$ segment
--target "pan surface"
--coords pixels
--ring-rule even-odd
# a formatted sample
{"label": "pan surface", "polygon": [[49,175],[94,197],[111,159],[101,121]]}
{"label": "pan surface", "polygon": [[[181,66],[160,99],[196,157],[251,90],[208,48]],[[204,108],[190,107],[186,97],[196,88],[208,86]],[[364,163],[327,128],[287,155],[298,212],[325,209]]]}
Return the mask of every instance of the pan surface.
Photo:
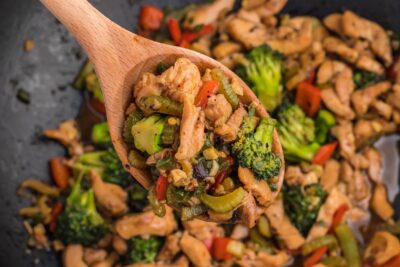
{"label": "pan surface", "polygon": [[[16,190],[20,182],[30,177],[49,179],[47,164],[48,157],[63,154],[63,148],[57,144],[43,139],[41,135],[43,129],[56,126],[60,121],[75,117],[82,101],[82,95],[69,85],[85,58],[84,54],[74,39],[41,5],[38,1],[16,0],[0,0],[0,180],[0,266],[39,266],[54,267],[59,266],[59,259],[51,252],[30,252],[25,249],[26,234],[16,214],[19,208],[28,203],[16,196]],[[337,0],[333,1],[323,0],[290,0],[284,12],[292,14],[307,14],[322,17],[332,12],[350,9],[368,18],[372,19],[393,30],[400,29],[400,0],[363,0]],[[178,7],[194,1],[184,0],[155,1],[115,0],[93,0],[93,4],[113,20],[124,27],[134,30],[140,5],[146,2],[162,6]],[[390,192],[391,200],[396,197],[398,185],[398,156],[394,145],[396,141],[393,137],[379,144],[386,157],[385,179],[390,178],[390,188],[396,189]],[[19,90],[24,90],[30,93],[30,105],[19,102],[16,96]],[[35,41],[36,47],[29,53],[23,52],[23,43],[27,38]],[[395,207],[400,208],[399,198]]]}

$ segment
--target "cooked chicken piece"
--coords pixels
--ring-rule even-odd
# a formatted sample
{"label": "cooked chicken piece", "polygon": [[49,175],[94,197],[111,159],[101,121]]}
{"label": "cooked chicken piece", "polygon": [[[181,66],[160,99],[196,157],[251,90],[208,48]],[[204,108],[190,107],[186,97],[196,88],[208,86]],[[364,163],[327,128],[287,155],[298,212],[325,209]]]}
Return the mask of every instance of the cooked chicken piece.
{"label": "cooked chicken piece", "polygon": [[340,61],[336,60],[329,60],[329,59],[323,62],[323,63],[318,70],[317,75],[317,84],[325,84],[329,82],[335,82],[336,79],[339,74],[343,72],[347,69],[349,69],[349,67],[344,63]]}
{"label": "cooked chicken piece", "polygon": [[[391,105],[395,108],[400,111],[400,84],[397,84],[393,86],[393,90],[392,91],[389,95],[387,99],[387,103]],[[400,63],[400,60],[399,61]]]}
{"label": "cooked chicken piece", "polygon": [[106,259],[107,255],[107,251],[103,249],[86,248],[84,249],[83,258],[85,263],[91,266],[92,265],[102,261]]}
{"label": "cooked chicken piece", "polygon": [[179,235],[175,233],[176,234],[168,235],[166,238],[163,246],[158,254],[157,259],[157,261],[168,262],[172,259],[179,253],[181,249],[179,245],[180,240],[180,236]]}
{"label": "cooked chicken piece", "polygon": [[192,158],[199,152],[203,145],[205,140],[205,131],[204,133],[205,123],[204,112],[200,111],[200,108],[195,106],[189,96],[184,96],[184,102],[182,119],[180,129],[180,144],[177,152],[174,157],[178,160],[188,160]]}
{"label": "cooked chicken piece", "polygon": [[202,241],[207,240],[212,240],[214,235],[214,234],[219,233],[223,230],[219,227],[217,223],[211,222],[207,222],[202,220],[196,219],[192,219],[194,220],[187,220],[182,222],[183,225],[186,231],[192,236]]}
{"label": "cooked chicken piece", "polygon": [[300,55],[300,59],[301,65],[303,69],[308,69],[308,70],[317,68],[325,59],[325,52],[320,41],[316,41],[312,43],[312,44],[305,52]]}
{"label": "cooked chicken piece", "polygon": [[289,22],[289,24],[281,27],[287,27],[293,29],[290,33],[277,39],[267,40],[267,44],[271,45],[271,48],[280,52],[286,55],[288,55],[302,52],[306,50],[312,44],[313,40],[312,22],[310,20],[304,19],[301,24],[296,21],[296,25],[293,25],[294,23]]}
{"label": "cooked chicken piece", "polygon": [[333,216],[336,211],[341,205],[346,204],[350,205],[348,198],[335,187],[331,191],[328,196],[325,202],[321,207],[318,214],[316,221],[317,223],[314,224],[309,233],[306,240],[310,241],[316,238],[326,235],[329,229],[332,224]]}
{"label": "cooked chicken piece", "polygon": [[270,223],[272,228],[276,231],[278,237],[282,240],[286,247],[290,250],[297,250],[303,245],[305,241],[303,237],[300,233],[296,228],[296,227],[291,224],[290,220],[285,213],[282,199],[276,199],[269,207],[264,209],[266,215]]}
{"label": "cooked chicken piece", "polygon": [[201,267],[207,267],[211,266],[211,256],[207,248],[203,242],[197,239],[190,235],[186,232],[185,231],[180,241],[180,245],[182,249],[182,250],[187,256],[194,266]]}
{"label": "cooked chicken piece", "polygon": [[334,126],[331,130],[331,133],[338,139],[339,143],[340,151],[340,155],[344,157],[345,159],[349,159],[355,154],[356,146],[355,141],[355,137],[353,133],[353,127],[351,122],[349,121],[343,121],[338,125]]}
{"label": "cooked chicken piece", "polygon": [[378,75],[383,75],[385,71],[384,67],[376,60],[366,55],[360,55],[356,62],[355,61],[355,66],[360,69],[375,73],[380,74]]}
{"label": "cooked chicken piece", "polygon": [[92,170],[90,173],[92,186],[96,200],[100,207],[108,214],[112,216],[118,216],[123,214],[128,211],[127,198],[128,200],[127,192],[119,186],[114,184],[105,183],[100,176],[97,171]]}
{"label": "cooked chicken piece", "polygon": [[376,136],[377,133],[372,125],[372,121],[361,119],[356,122],[354,128],[354,135],[357,141],[357,146],[359,146],[372,139]]}
{"label": "cooked chicken piece", "polygon": [[345,119],[352,120],[355,116],[354,112],[350,107],[350,106],[345,104],[341,102],[339,98],[335,92],[332,88],[328,88],[321,91],[321,96],[322,100],[329,110],[336,114],[337,115]]}
{"label": "cooked chicken piece", "polygon": [[377,183],[375,187],[373,193],[371,201],[371,207],[375,214],[377,214],[382,220],[387,221],[391,220],[392,219],[394,214],[394,210],[391,204],[388,199],[387,192],[387,191],[384,185],[380,183]]}
{"label": "cooked chicken piece", "polygon": [[227,22],[227,31],[231,36],[234,40],[242,44],[245,48],[250,49],[258,46],[262,44],[267,40],[268,34],[266,27],[260,21],[259,23],[238,17],[235,17]]}
{"label": "cooked chicken piece", "polygon": [[218,60],[221,63],[227,67],[232,69],[237,65],[247,61],[243,53],[234,53]]}
{"label": "cooked chicken piece", "polygon": [[300,168],[299,166],[294,166],[288,165],[286,168],[285,174],[284,179],[285,177],[285,182],[290,186],[299,185],[303,183],[304,178],[304,174]]}
{"label": "cooked chicken piece", "polygon": [[239,130],[244,118],[247,114],[247,112],[241,104],[233,113],[225,124],[223,124],[215,128],[215,133],[223,138],[225,142],[231,142],[235,140],[236,140]]}
{"label": "cooked chicken piece", "polygon": [[368,174],[370,179],[376,183],[380,183],[382,180],[382,169],[383,169],[381,156],[379,151],[372,147],[367,149],[364,152],[365,157],[368,159]]}
{"label": "cooked chicken piece", "polygon": [[264,4],[267,0],[243,0],[241,4],[241,7],[246,10],[251,10],[257,7],[259,7]]}
{"label": "cooked chicken piece", "polygon": [[247,238],[249,235],[249,227],[245,225],[241,224],[235,224],[235,225],[230,236],[233,239],[237,240],[241,240]]}
{"label": "cooked chicken piece", "polygon": [[232,107],[223,94],[216,94],[218,95],[213,95],[208,98],[208,101],[207,106],[204,111],[207,120],[209,120],[214,126],[218,126],[224,124],[232,114]]}
{"label": "cooked chicken piece", "polygon": [[324,25],[330,30],[334,32],[339,35],[341,35],[343,34],[342,23],[342,14],[336,13],[332,13],[324,18],[323,21]]}
{"label": "cooked chicken piece", "polygon": [[395,110],[393,112],[393,117],[392,115],[393,119],[392,117],[394,123],[398,125],[400,125],[400,111]]}
{"label": "cooked chicken piece", "polygon": [[148,235],[165,236],[171,234],[177,227],[177,226],[172,209],[166,206],[166,215],[163,217],[159,217],[150,210],[139,214],[133,214],[127,215],[120,219],[115,222],[114,227],[116,233],[124,239],[127,240],[133,237],[141,235]]}
{"label": "cooked chicken piece", "polygon": [[372,51],[385,62],[385,64],[387,67],[391,65],[393,61],[391,48],[389,36],[386,32],[381,26],[376,23],[369,20],[363,18],[350,11],[345,11],[342,18],[342,23],[343,33],[348,36],[354,38],[360,38],[368,40],[371,44]]}
{"label": "cooked chicken piece", "polygon": [[77,127],[75,120],[68,120],[63,122],[59,125],[57,129],[46,129],[43,133],[47,138],[54,139],[61,143],[68,148],[68,151],[71,156],[77,156],[83,154],[84,152],[83,146],[80,141],[80,133]]}
{"label": "cooked chicken piece", "polygon": [[392,106],[383,101],[379,100],[374,100],[371,105],[377,113],[385,119],[388,120],[391,118],[393,110]]}
{"label": "cooked chicken piece", "polygon": [[367,177],[364,173],[359,170],[355,170],[354,172],[354,176],[351,178],[350,182],[351,186],[348,186],[348,190],[350,188],[354,188],[354,191],[348,191],[348,192],[352,197],[355,201],[359,202],[368,198],[371,196],[371,191],[370,184]]}
{"label": "cooked chicken piece", "polygon": [[376,266],[381,265],[387,262],[396,256],[400,254],[400,242],[397,237],[388,232],[384,231],[379,231],[374,234],[372,239],[368,245],[364,253],[364,262],[372,266]]}
{"label": "cooked chicken piece", "polygon": [[256,202],[252,194],[248,193],[246,193],[246,195],[242,202],[242,203],[239,209],[241,216],[240,215],[241,223],[242,223],[250,228],[254,227],[259,216],[259,211],[258,211]]}
{"label": "cooked chicken piece", "polygon": [[291,255],[286,252],[282,250],[277,252],[278,253],[270,254],[266,252],[258,252],[255,258],[247,259],[242,259],[237,262],[239,266],[244,267],[266,267],[264,266],[273,267],[281,267],[286,266],[292,257]]}
{"label": "cooked chicken piece", "polygon": [[119,257],[117,253],[113,252],[111,252],[107,257],[106,259],[100,262],[93,265],[90,266],[92,267],[113,267],[116,262],[118,261]]}
{"label": "cooked chicken piece", "polygon": [[100,248],[106,249],[107,248],[112,244],[113,236],[113,234],[109,233],[107,234],[101,239],[97,242],[97,246]]}
{"label": "cooked chicken piece", "polygon": [[133,95],[135,99],[135,101],[138,107],[142,107],[141,99],[142,97],[153,96],[157,96],[161,95],[163,89],[158,77],[151,73],[147,72],[142,75],[140,79],[135,85],[133,89]]}
{"label": "cooked chicken piece", "polygon": [[193,28],[199,25],[206,25],[215,23],[218,19],[221,13],[229,12],[233,8],[235,0],[216,0],[214,2],[200,6],[190,11],[186,15],[184,25],[188,28]]}
{"label": "cooked chicken piece", "polygon": [[367,169],[369,164],[369,160],[362,154],[356,154],[349,160],[352,166],[356,169]]}
{"label": "cooked chicken piece", "polygon": [[387,92],[391,87],[391,83],[387,81],[385,81],[373,85],[358,91],[354,92],[351,97],[352,103],[355,109],[355,110],[359,116],[362,116],[366,114],[370,105],[377,97],[383,93]]}
{"label": "cooked chicken piece", "polygon": [[324,48],[329,52],[337,54],[342,58],[347,61],[351,63],[355,63],[359,56],[359,52],[347,46],[343,41],[338,38],[334,37],[328,37],[324,40],[323,44]]}
{"label": "cooked chicken piece", "polygon": [[339,178],[340,166],[339,162],[333,159],[331,159],[325,164],[324,169],[324,171],[320,182],[323,188],[326,192],[330,192],[336,185],[338,181]]}
{"label": "cooked chicken piece", "polygon": [[224,42],[220,43],[213,47],[212,52],[215,58],[220,59],[232,54],[240,51],[241,50],[241,46],[237,43],[229,41]]}
{"label": "cooked chicken piece", "polygon": [[270,17],[277,14],[283,9],[286,4],[288,0],[267,0],[264,4],[254,9],[255,12],[262,17]]}
{"label": "cooked chicken piece", "polygon": [[198,40],[193,42],[191,45],[191,49],[198,52],[208,56],[211,57],[211,36],[207,35],[203,37],[198,39]]}
{"label": "cooked chicken piece", "polygon": [[257,200],[258,203],[263,206],[266,206],[271,203],[273,199],[272,197],[272,193],[268,184],[266,181],[256,179],[253,173],[250,169],[239,166],[238,171],[238,176],[245,189],[253,194]]}
{"label": "cooked chicken piece", "polygon": [[152,263],[140,263],[132,264],[124,266],[125,267],[189,267],[189,263],[186,257],[185,256],[181,256],[178,260],[174,261],[176,262],[172,264]]}
{"label": "cooked chicken piece", "polygon": [[168,97],[175,100],[180,102],[184,102],[184,97],[190,96],[194,99],[197,94],[202,82],[200,72],[197,66],[188,59],[186,58],[179,58],[172,67],[169,68],[160,75],[159,80],[161,84],[165,87],[162,93]]}
{"label": "cooked chicken piece", "polygon": [[126,254],[128,250],[128,246],[125,240],[118,236],[119,235],[114,235],[113,238],[112,242],[112,246],[115,252],[116,252],[120,255],[122,255]]}
{"label": "cooked chicken piece", "polygon": [[208,210],[207,213],[208,217],[210,221],[219,222],[227,222],[232,219],[234,212],[234,210],[233,210],[226,212],[222,213],[213,211],[214,210]]}
{"label": "cooked chicken piece", "polygon": [[63,265],[65,267],[88,267],[88,265],[83,261],[84,251],[82,245],[78,244],[80,245],[68,245],[63,251],[62,259]]}

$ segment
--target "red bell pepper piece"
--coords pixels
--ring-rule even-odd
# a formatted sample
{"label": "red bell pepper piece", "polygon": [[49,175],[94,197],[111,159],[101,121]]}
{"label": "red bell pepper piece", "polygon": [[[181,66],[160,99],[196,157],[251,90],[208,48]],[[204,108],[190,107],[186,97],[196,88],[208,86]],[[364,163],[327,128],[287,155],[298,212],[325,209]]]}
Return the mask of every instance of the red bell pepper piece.
{"label": "red bell pepper piece", "polygon": [[296,104],[301,107],[304,112],[310,117],[314,117],[320,107],[321,101],[321,92],[318,88],[307,82],[301,82],[297,87],[296,100]]}
{"label": "red bell pepper piece", "polygon": [[88,101],[88,105],[95,111],[101,115],[105,116],[106,114],[105,105],[101,102],[96,99],[92,98]]}
{"label": "red bell pepper piece", "polygon": [[166,196],[166,193],[168,184],[168,180],[166,176],[160,176],[157,181],[155,187],[156,198],[160,201],[165,200]]}
{"label": "red bell pepper piece", "polygon": [[63,207],[62,203],[58,202],[53,206],[51,213],[51,219],[49,223],[49,227],[50,231],[54,233],[56,229],[57,221],[57,220],[63,209]]}
{"label": "red bell pepper piece", "polygon": [[195,105],[201,107],[201,108],[205,108],[207,106],[208,98],[208,97],[217,93],[219,86],[219,82],[215,80],[210,80],[204,82],[197,95],[195,101]]}
{"label": "red bell pepper piece", "polygon": [[230,242],[230,238],[222,237],[217,237],[215,238],[214,238],[211,251],[212,256],[217,260],[228,260],[232,258],[232,256],[227,250],[228,243]]}
{"label": "red bell pepper piece", "polygon": [[142,6],[139,17],[139,23],[141,27],[145,30],[155,31],[156,30],[160,29],[164,15],[162,10],[153,5],[149,4],[146,4]]}
{"label": "red bell pepper piece", "polygon": [[331,158],[337,146],[337,141],[335,141],[335,142],[321,146],[317,152],[312,160],[312,164],[323,165]]}
{"label": "red bell pepper piece", "polygon": [[187,41],[187,42],[191,43],[202,36],[213,32],[214,27],[212,25],[208,24],[209,25],[205,25],[198,31],[187,30],[183,32],[182,37],[182,39]]}
{"label": "red bell pepper piece", "polygon": [[54,158],[49,161],[50,169],[52,176],[53,180],[59,189],[63,190],[67,189],[69,184],[70,170],[63,162],[63,158],[57,157],[55,158]]}
{"label": "red bell pepper piece", "polygon": [[335,212],[333,217],[332,224],[329,230],[329,233],[332,233],[337,226],[342,222],[344,215],[349,208],[350,207],[346,204],[342,204]]}
{"label": "red bell pepper piece", "polygon": [[303,266],[306,267],[311,267],[317,264],[325,254],[328,250],[328,247],[326,246],[324,246],[316,250],[315,251],[312,255],[305,260],[304,261]]}
{"label": "red bell pepper piece", "polygon": [[182,39],[182,34],[180,26],[178,20],[174,19],[175,18],[170,18],[168,21],[168,27],[170,36],[175,43],[175,44],[179,45]]}

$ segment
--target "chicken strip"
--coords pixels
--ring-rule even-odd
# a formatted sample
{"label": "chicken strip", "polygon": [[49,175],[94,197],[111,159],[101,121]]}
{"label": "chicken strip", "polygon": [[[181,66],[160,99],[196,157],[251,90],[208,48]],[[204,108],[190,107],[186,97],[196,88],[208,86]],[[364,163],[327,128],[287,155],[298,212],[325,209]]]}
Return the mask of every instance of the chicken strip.
{"label": "chicken strip", "polygon": [[339,162],[333,159],[331,159],[325,164],[324,169],[324,171],[320,182],[323,188],[326,192],[330,192],[336,185],[338,183],[340,170],[340,166]]}
{"label": "chicken strip", "polygon": [[186,15],[184,25],[188,28],[192,28],[201,25],[206,25],[214,23],[218,20],[219,16],[224,12],[229,12],[233,8],[235,0],[216,0],[211,3],[202,5],[190,11]]}
{"label": "chicken strip", "polygon": [[186,232],[185,231],[180,241],[180,245],[182,249],[182,250],[187,256],[194,266],[199,267],[207,267],[211,266],[211,256],[207,248],[203,242],[193,237]]}
{"label": "chicken strip", "polygon": [[225,142],[231,142],[235,140],[236,140],[239,130],[244,118],[247,114],[247,112],[241,104],[234,112],[230,117],[226,123],[219,126],[215,128],[215,133],[223,138]]}
{"label": "chicken strip", "polygon": [[340,151],[340,155],[344,157],[346,159],[350,159],[355,153],[356,148],[355,139],[353,132],[353,126],[351,122],[349,121],[343,121],[338,125],[334,126],[331,130],[331,133],[338,139],[339,143]]}
{"label": "chicken strip", "polygon": [[208,120],[216,127],[225,123],[231,115],[232,113],[232,107],[223,94],[218,94],[216,95],[212,95],[212,96],[208,98],[208,102],[206,107],[204,111],[207,121]]}
{"label": "chicken strip", "polygon": [[355,110],[359,116],[362,116],[366,114],[368,110],[371,103],[380,95],[386,92],[391,88],[392,84],[388,81],[384,81],[370,86],[361,90],[359,90],[353,93],[351,97],[351,100]]}
{"label": "chicken strip", "polygon": [[241,167],[239,165],[238,172],[238,176],[245,189],[253,194],[257,200],[258,203],[263,206],[266,206],[271,203],[273,199],[272,194],[272,193],[269,186],[266,181],[256,179],[253,173],[250,169]]}

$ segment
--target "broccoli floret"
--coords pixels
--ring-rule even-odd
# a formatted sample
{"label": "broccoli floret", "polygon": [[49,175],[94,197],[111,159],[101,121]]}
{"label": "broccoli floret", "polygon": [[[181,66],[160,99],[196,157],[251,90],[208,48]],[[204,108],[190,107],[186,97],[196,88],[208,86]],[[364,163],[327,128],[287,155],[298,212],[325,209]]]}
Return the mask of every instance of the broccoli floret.
{"label": "broccoli floret", "polygon": [[283,188],[283,196],[285,212],[289,217],[291,221],[302,234],[306,236],[314,223],[318,215],[319,210],[321,206],[326,200],[327,194],[322,188],[321,184],[312,184],[305,186],[303,191],[300,186],[289,186],[285,185]]}
{"label": "broccoli floret", "polygon": [[271,112],[281,103],[283,90],[282,81],[283,66],[282,65],[282,56],[277,52],[273,50],[267,45],[262,45],[250,51],[247,56],[248,62],[246,65],[237,68],[236,72],[241,78],[247,82],[260,100],[266,109]]}
{"label": "broccoli floret", "polygon": [[139,263],[153,263],[162,245],[163,241],[160,237],[151,236],[146,239],[139,237],[135,237],[130,240],[129,245],[130,250],[128,254],[128,260],[130,264]]}
{"label": "broccoli floret", "polygon": [[296,105],[293,104],[284,109],[277,115],[278,119],[278,123],[277,127],[281,143],[284,150],[285,159],[292,162],[307,161],[311,161],[320,146],[315,140],[315,128],[314,121],[306,116],[302,110]]}
{"label": "broccoli floret", "polygon": [[279,157],[272,152],[272,137],[276,122],[276,121],[270,118],[262,118],[258,126],[256,125],[256,121],[252,115],[246,117],[242,125],[241,130],[238,136],[238,140],[233,144],[232,149],[233,154],[237,157],[239,164],[243,167],[250,168],[258,179],[262,179],[267,180],[278,175],[281,167],[281,161]]}
{"label": "broccoli floret", "polygon": [[143,119],[138,122],[132,126],[132,134],[134,141],[135,147],[139,150],[147,153],[150,155],[160,151],[164,148],[161,146],[162,140],[162,134],[164,130],[165,124],[165,118],[159,115],[153,115]]}
{"label": "broccoli floret", "polygon": [[330,112],[328,110],[322,109],[318,112],[318,113],[317,117],[315,121],[315,128],[316,140],[319,144],[323,144],[327,141],[329,134],[330,129],[336,124],[336,120],[334,115]]}
{"label": "broccoli floret", "polygon": [[101,122],[103,123],[98,123],[93,126],[92,128],[91,137],[92,141],[95,145],[102,146],[106,146],[111,144],[111,139],[107,122]]}
{"label": "broccoli floret", "polygon": [[63,243],[79,243],[85,245],[89,245],[97,242],[110,230],[108,225],[97,211],[93,191],[91,190],[83,190],[82,185],[82,179],[83,175],[80,175],[73,185],[72,190],[66,201],[66,207],[58,219],[57,224],[56,235]]}
{"label": "broccoli floret", "polygon": [[354,73],[353,78],[356,88],[357,89],[359,89],[364,88],[377,83],[383,80],[383,77],[375,73],[366,71],[358,71]]}
{"label": "broccoli floret", "polygon": [[80,156],[79,157],[73,167],[74,173],[88,173],[91,169],[95,169],[101,174],[102,178],[105,182],[111,183],[119,185],[124,188],[125,188],[132,184],[132,179],[128,172],[126,172],[122,165],[122,164],[115,151],[111,146],[106,150],[86,153]]}

